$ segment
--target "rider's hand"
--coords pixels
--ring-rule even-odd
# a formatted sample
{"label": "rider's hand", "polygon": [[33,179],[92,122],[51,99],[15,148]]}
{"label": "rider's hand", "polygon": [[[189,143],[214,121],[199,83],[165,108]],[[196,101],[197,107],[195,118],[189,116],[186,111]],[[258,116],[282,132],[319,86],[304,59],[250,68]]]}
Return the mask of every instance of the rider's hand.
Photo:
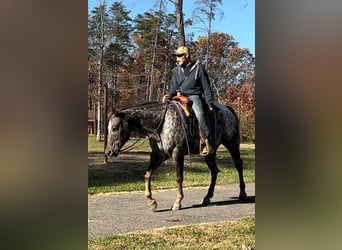
{"label": "rider's hand", "polygon": [[213,104],[209,104],[211,105],[207,105],[209,106],[209,110],[211,111],[215,110],[213,108]]}
{"label": "rider's hand", "polygon": [[164,103],[168,101],[169,99],[170,101],[170,99],[169,95],[164,95],[162,99],[163,104]]}

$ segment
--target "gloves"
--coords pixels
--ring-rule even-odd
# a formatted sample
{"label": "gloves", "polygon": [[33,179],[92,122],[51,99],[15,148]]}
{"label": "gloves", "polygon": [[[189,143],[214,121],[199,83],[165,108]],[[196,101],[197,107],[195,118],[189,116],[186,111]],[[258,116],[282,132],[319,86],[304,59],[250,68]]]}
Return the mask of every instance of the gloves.
{"label": "gloves", "polygon": [[170,100],[170,99],[169,95],[164,95],[162,99],[163,104],[164,103]]}

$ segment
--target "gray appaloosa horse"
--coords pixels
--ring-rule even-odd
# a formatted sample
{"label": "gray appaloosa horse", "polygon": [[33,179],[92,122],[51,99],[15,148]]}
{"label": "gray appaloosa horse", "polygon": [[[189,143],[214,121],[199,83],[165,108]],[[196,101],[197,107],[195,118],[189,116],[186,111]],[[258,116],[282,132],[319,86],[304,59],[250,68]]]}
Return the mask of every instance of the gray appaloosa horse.
{"label": "gray appaloosa horse", "polygon": [[[132,131],[137,131],[149,136],[149,142],[152,150],[150,154],[150,161],[145,176],[145,194],[149,208],[154,211],[157,207],[157,202],[152,198],[151,185],[151,178],[153,171],[157,169],[164,161],[172,157],[175,163],[178,187],[178,195],[172,207],[172,211],[181,209],[181,202],[184,196],[182,184],[183,182],[184,157],[189,153],[199,153],[199,147],[200,139],[198,129],[198,125],[192,123],[180,115],[179,107],[173,101],[166,104],[156,103],[150,103],[118,111],[113,109],[108,116],[108,141],[105,152],[108,157],[115,157],[119,155],[120,151],[124,145],[129,140]],[[211,174],[211,182],[207,193],[202,202],[203,206],[209,204],[210,200],[213,196],[217,177],[219,171],[216,164],[216,151],[221,143],[227,148],[231,155],[235,166],[238,172],[240,184],[240,190],[239,199],[243,201],[246,197],[245,186],[243,175],[242,159],[240,157],[240,150],[239,121],[233,109],[217,103],[215,105],[215,119],[209,117],[212,125],[211,126],[215,132],[215,150],[213,154],[203,157],[210,170]]]}

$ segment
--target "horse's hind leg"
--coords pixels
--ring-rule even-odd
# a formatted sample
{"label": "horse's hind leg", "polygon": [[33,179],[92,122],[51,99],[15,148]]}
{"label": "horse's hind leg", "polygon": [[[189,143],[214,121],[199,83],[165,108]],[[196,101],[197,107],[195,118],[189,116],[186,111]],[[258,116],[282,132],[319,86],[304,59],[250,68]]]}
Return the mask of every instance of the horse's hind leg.
{"label": "horse's hind leg", "polygon": [[239,183],[240,189],[239,200],[244,200],[247,196],[246,192],[245,191],[245,184],[243,174],[243,161],[241,158],[240,154],[239,143],[232,144],[224,143],[223,143],[230,153],[232,157],[233,162],[235,167],[238,172],[239,178]]}
{"label": "horse's hind leg", "polygon": [[152,198],[151,185],[151,180],[153,171],[166,159],[166,157],[162,157],[160,154],[152,152],[150,156],[150,164],[146,172],[144,177],[145,179],[145,195],[147,199],[146,204],[147,202],[148,207],[153,211],[155,211],[157,207],[157,201]]}
{"label": "horse's hind leg", "polygon": [[211,180],[210,185],[208,191],[206,195],[203,199],[202,203],[203,205],[207,205],[210,204],[210,200],[213,196],[217,178],[217,175],[219,171],[216,164],[216,153],[214,153],[210,155],[206,157],[205,156],[205,161],[209,168],[211,175]]}

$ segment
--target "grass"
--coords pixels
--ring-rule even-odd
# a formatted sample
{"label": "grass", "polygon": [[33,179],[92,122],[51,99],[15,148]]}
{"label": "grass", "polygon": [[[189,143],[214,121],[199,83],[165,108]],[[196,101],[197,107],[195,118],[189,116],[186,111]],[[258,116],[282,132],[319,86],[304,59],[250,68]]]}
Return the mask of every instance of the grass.
{"label": "grass", "polygon": [[[195,249],[217,249],[240,250],[255,249],[255,216],[241,219],[242,220],[216,223],[210,223],[138,232],[112,236],[102,237],[88,240],[88,249]],[[138,147],[126,153],[121,154],[110,163],[104,163],[103,150],[103,142],[97,142],[93,136],[89,136],[88,141],[88,193],[93,194],[111,192],[136,191],[144,191],[144,176],[149,160],[149,154],[150,150],[147,140],[142,140]],[[185,158],[184,181],[184,187],[191,187],[208,186],[210,181],[210,174],[208,169],[202,158],[195,154],[192,158],[192,167],[190,167],[188,157]],[[222,146],[217,153],[217,165],[221,171],[218,176],[217,185],[225,185],[231,183],[238,183],[238,177],[237,172],[234,167],[230,156]],[[161,189],[176,188],[175,172],[172,160],[168,160],[166,164],[162,164],[153,175],[152,185],[153,189]],[[241,145],[241,154],[244,161],[244,172],[245,182],[255,182],[255,149],[249,145]],[[133,143],[136,139],[131,139],[129,143]]]}
{"label": "grass", "polygon": [[254,216],[235,221],[204,224],[177,227],[173,228],[163,229],[125,234],[88,240],[88,249],[195,249],[226,249],[230,250],[245,249],[255,249],[255,218]]}
{"label": "grass", "polygon": [[[95,140],[94,136],[88,136],[88,194],[94,194],[112,192],[135,191],[144,191],[144,175],[148,165],[150,148],[147,140],[142,140],[138,143],[138,147],[128,152],[120,154],[120,156],[113,159],[112,163],[104,163],[103,150],[103,142],[99,142]],[[210,173],[201,156],[197,155],[192,155],[192,166],[189,166],[189,159],[187,155],[185,159],[184,176],[184,187],[207,187],[210,182]],[[224,147],[220,147],[217,153],[217,164],[220,171],[217,181],[217,185],[222,185],[238,183],[238,175],[235,169],[231,158]],[[152,189],[167,189],[176,187],[176,175],[172,159],[165,162],[154,173],[152,179]],[[253,147],[241,145],[241,156],[244,161],[244,177],[246,183],[255,182],[255,151]],[[127,144],[133,143],[137,139],[132,139]]]}

